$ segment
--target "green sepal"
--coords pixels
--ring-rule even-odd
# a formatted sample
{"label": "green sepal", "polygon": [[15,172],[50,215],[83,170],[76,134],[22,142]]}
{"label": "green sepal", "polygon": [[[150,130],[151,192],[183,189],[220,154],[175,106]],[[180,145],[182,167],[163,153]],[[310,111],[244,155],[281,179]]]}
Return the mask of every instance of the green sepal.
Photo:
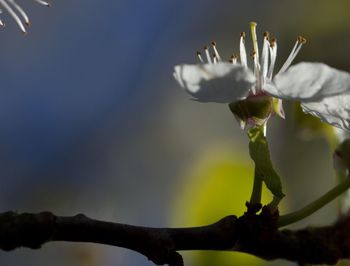
{"label": "green sepal", "polygon": [[273,98],[272,101],[272,106],[274,111],[277,115],[283,119],[285,119],[285,115],[283,107],[283,103],[281,99],[275,98]]}
{"label": "green sepal", "polygon": [[263,127],[254,127],[248,131],[248,136],[250,140],[249,147],[249,151],[251,159],[253,160],[255,164],[256,174],[261,178],[273,195],[279,199],[281,199],[285,196],[282,190],[282,185],[280,177],[274,169],[272,162],[270,158],[270,153],[268,145],[267,140],[263,133]]}
{"label": "green sepal", "polygon": [[238,121],[244,121],[244,124],[250,124],[252,123],[259,126],[263,125],[271,115],[273,111],[272,108],[272,97],[265,95],[261,95],[257,96],[251,96],[244,100],[236,102],[230,103],[229,107],[232,113],[234,114]]}

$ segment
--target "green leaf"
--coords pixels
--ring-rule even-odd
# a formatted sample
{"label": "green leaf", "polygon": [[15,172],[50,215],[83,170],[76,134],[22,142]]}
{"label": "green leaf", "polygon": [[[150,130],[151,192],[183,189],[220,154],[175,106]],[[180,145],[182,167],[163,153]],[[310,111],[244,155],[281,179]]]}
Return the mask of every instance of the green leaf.
{"label": "green leaf", "polygon": [[272,193],[276,197],[280,199],[285,196],[282,190],[282,186],[280,177],[274,169],[272,162],[270,158],[270,154],[268,145],[267,140],[264,135],[262,127],[256,127],[249,130],[248,133],[249,139],[250,137],[249,150],[251,159],[254,161],[257,175],[263,180],[267,187]]}

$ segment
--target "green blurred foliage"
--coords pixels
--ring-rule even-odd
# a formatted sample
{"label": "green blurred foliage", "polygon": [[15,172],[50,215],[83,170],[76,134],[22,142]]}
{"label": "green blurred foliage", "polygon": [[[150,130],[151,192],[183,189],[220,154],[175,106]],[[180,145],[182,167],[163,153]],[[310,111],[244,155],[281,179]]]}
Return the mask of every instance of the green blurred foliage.
{"label": "green blurred foliage", "polygon": [[[220,149],[210,150],[200,158],[184,176],[183,182],[177,190],[175,201],[175,206],[171,223],[175,226],[197,226],[212,223],[227,215],[233,214],[239,216],[243,214],[246,209],[245,202],[249,199],[253,183],[254,169],[253,164],[247,155],[232,152],[226,147]],[[267,265],[267,262],[253,256],[236,252],[200,251],[193,251],[185,253],[186,259],[192,265],[210,266],[241,265]],[[263,195],[263,203],[266,204],[272,200],[271,193],[264,188]]]}

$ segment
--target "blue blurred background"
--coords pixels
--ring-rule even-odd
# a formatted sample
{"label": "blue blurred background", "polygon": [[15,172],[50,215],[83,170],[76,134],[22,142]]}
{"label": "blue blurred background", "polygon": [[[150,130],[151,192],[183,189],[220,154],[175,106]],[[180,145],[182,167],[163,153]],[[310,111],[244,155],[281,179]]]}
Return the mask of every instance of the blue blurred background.
{"label": "blue blurred background", "polygon": [[[190,100],[172,78],[173,65],[196,62],[195,52],[213,39],[217,41],[221,54],[228,56],[233,52],[238,52],[239,32],[249,30],[249,21],[257,21],[260,36],[266,29],[278,38],[279,54],[277,63],[281,65],[291,49],[297,35],[304,35],[308,41],[296,61],[321,61],[341,69],[350,71],[350,34],[349,0],[340,0],[335,3],[327,0],[293,1],[237,1],[139,0],[61,1],[53,0],[49,9],[28,1],[21,1],[30,15],[32,24],[28,36],[23,36],[13,21],[4,14],[6,28],[1,30],[0,69],[1,76],[0,109],[0,211],[13,210],[33,212],[48,210],[60,215],[73,215],[80,212],[98,219],[153,226],[185,225],[191,227],[193,219],[180,212],[184,204],[197,205],[190,195],[201,189],[201,180],[191,181],[193,168],[197,169],[210,154],[216,161],[239,158],[243,165],[252,166],[248,156],[246,135],[239,128],[225,105],[196,103]],[[290,121],[291,114],[287,111],[287,121],[273,119],[268,134],[271,143],[273,158],[283,176],[287,194],[285,209],[294,210],[315,198],[334,184],[331,166],[331,154],[326,142],[322,139],[307,141],[297,138]],[[153,265],[142,256],[122,249],[88,244],[51,243],[36,251],[22,249],[9,253],[0,252],[0,265]],[[296,227],[311,223],[326,224],[335,219],[335,204],[332,204]],[[195,256],[189,255],[188,265],[197,265]],[[216,260],[218,266],[235,265],[233,260],[220,263]],[[233,193],[232,201],[244,202],[249,196],[237,199]],[[241,189],[239,181],[232,185],[233,192]],[[255,260],[244,265],[264,265],[261,261]],[[289,265],[284,260],[265,265]],[[208,193],[207,198],[221,196]]]}

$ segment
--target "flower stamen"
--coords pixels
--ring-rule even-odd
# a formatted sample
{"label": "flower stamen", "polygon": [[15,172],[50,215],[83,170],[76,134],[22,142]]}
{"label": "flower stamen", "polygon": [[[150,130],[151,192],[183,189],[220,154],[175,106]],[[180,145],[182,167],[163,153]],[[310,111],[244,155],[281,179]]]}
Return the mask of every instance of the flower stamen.
{"label": "flower stamen", "polygon": [[214,51],[215,56],[219,62],[220,60],[221,62],[221,58],[216,47],[216,42],[214,41],[212,41],[212,47]]}
{"label": "flower stamen", "polygon": [[12,5],[22,17],[26,25],[29,26],[30,24],[29,18],[23,9],[13,0],[8,0],[8,2],[12,4]]}
{"label": "flower stamen", "polygon": [[50,2],[45,1],[41,0],[33,0],[36,2],[42,5],[49,6],[51,5]]}
{"label": "flower stamen", "polygon": [[204,50],[206,55],[207,61],[207,62],[211,64],[212,62],[213,64],[209,51],[208,46],[204,46]]}
{"label": "flower stamen", "polygon": [[277,55],[277,42],[276,38],[272,38],[270,44],[269,50],[270,52],[270,63],[269,70],[267,76],[267,78],[271,80],[272,78],[275,64]]}
{"label": "flower stamen", "polygon": [[229,60],[230,63],[232,64],[236,64],[237,62],[238,56],[236,54],[232,54]]}
{"label": "flower stamen", "polygon": [[[9,14],[15,21],[23,33],[26,33],[26,30],[25,25],[28,26],[30,25],[29,17],[19,4],[17,4],[16,0],[0,0],[0,6],[6,10]],[[50,3],[46,1],[42,0],[33,0],[41,5],[50,6]],[[4,24],[0,19],[0,26],[4,26]]]}
{"label": "flower stamen", "polygon": [[263,47],[261,61],[261,72],[263,76],[264,80],[266,78],[268,70],[268,63],[269,45],[270,47],[269,38],[269,32],[265,32],[264,35]]}
{"label": "flower stamen", "polygon": [[261,86],[260,72],[259,70],[257,58],[257,54],[254,50],[250,55],[253,60],[254,64],[254,74],[256,77],[256,87],[253,87],[252,89],[252,93],[255,94],[260,90]]}
{"label": "flower stamen", "polygon": [[216,64],[218,63],[218,59],[215,53],[213,55],[213,63]]}
{"label": "flower stamen", "polygon": [[26,33],[26,30],[20,18],[9,4],[4,0],[0,0],[0,3],[6,10],[15,21],[22,31],[24,33]]}
{"label": "flower stamen", "polygon": [[285,62],[278,73],[277,74],[277,75],[282,73],[286,71],[287,69],[291,64],[299,52],[302,46],[302,45],[306,43],[306,39],[304,37],[300,36],[298,36],[295,44],[290,54]]}
{"label": "flower stamen", "polygon": [[203,60],[201,52],[197,51],[197,53],[196,54],[199,60],[202,64],[204,64],[204,60]]}
{"label": "flower stamen", "polygon": [[243,31],[240,35],[240,57],[241,65],[246,68],[248,68],[247,61],[247,55],[245,47],[245,34]]}
{"label": "flower stamen", "polygon": [[259,52],[257,38],[256,29],[257,23],[255,22],[250,22],[251,33],[252,37],[254,51],[256,54],[256,59],[259,63]]}
{"label": "flower stamen", "polygon": [[259,56],[259,52],[257,38],[256,29],[257,23],[255,22],[251,22],[250,25],[252,38],[253,44],[253,53],[250,55],[253,57],[254,65],[254,73],[256,77],[256,88],[253,89],[253,94],[255,94],[262,89],[262,78],[260,74],[261,70],[260,72]]}

